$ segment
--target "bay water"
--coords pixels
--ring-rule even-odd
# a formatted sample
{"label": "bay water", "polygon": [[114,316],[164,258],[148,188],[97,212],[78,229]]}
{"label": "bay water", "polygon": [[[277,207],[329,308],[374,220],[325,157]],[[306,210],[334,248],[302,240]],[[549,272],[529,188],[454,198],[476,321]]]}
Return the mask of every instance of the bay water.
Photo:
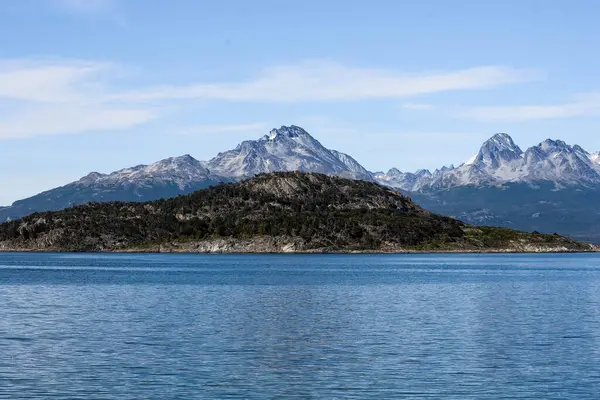
{"label": "bay water", "polygon": [[600,399],[600,255],[590,254],[523,255],[201,255],[0,253],[0,399],[342,399],[443,398],[454,399]]}

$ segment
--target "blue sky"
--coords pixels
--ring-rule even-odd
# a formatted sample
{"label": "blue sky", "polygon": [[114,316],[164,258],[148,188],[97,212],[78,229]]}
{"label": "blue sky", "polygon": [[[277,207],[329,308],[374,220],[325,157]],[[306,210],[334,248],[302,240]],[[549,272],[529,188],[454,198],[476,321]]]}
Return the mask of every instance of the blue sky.
{"label": "blue sky", "polygon": [[508,0],[495,2],[474,0],[366,1],[190,0],[22,0],[0,3],[0,205],[73,181],[91,171],[105,172],[187,153],[204,160],[245,140],[258,138],[274,127],[292,124],[303,126],[325,145],[350,154],[370,170],[432,168],[463,161],[475,153],[482,141],[497,132],[507,132],[524,148],[548,138],[559,138],[592,151],[600,151],[600,58],[598,54],[600,1]]}

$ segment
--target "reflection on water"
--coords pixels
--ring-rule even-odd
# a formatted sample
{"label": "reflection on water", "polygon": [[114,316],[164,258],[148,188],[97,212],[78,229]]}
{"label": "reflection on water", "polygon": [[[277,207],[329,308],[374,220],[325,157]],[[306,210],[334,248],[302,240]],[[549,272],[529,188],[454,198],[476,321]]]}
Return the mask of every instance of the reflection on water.
{"label": "reflection on water", "polygon": [[592,255],[523,256],[247,256],[3,254],[0,263],[0,398],[20,399],[207,398],[265,399],[270,398],[489,398],[596,398],[600,390],[600,257]]}

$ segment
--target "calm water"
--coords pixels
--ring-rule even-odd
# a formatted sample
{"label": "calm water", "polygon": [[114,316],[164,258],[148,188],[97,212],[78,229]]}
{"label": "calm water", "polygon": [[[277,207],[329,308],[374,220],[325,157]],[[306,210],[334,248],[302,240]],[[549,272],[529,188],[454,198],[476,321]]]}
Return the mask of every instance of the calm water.
{"label": "calm water", "polygon": [[27,254],[0,254],[0,399],[211,399],[228,398],[251,399],[289,398],[314,399],[466,398],[597,399],[600,395],[600,255],[503,255],[399,256],[385,255],[319,256],[90,255]]}

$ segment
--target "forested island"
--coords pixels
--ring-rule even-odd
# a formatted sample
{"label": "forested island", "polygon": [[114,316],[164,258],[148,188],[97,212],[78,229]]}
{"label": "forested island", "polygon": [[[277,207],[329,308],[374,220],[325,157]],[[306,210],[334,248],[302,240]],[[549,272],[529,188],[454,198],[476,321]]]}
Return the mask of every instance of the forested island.
{"label": "forested island", "polygon": [[472,226],[455,219],[430,213],[402,194],[376,183],[335,177],[315,173],[280,172],[260,175],[246,181],[222,184],[173,198],[148,202],[124,202],[92,203],[53,212],[38,213],[0,225],[0,251],[148,252],[377,252],[431,252],[438,251],[461,252],[564,252],[595,251],[594,246],[554,234],[528,233],[502,228]]}

